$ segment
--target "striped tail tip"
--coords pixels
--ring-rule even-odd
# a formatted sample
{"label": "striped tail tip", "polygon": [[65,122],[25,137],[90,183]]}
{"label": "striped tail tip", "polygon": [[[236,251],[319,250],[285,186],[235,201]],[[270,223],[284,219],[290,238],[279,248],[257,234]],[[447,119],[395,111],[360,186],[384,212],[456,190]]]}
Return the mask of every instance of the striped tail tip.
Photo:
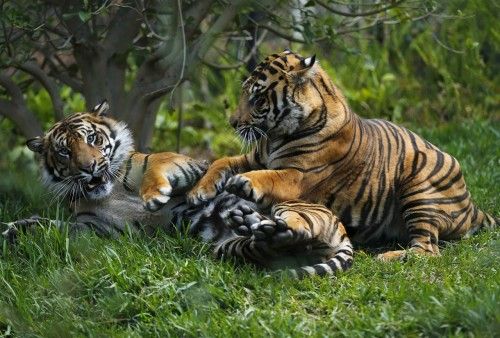
{"label": "striped tail tip", "polygon": [[342,272],[347,270],[351,267],[353,263],[353,257],[344,258],[340,256],[336,256],[323,263],[316,264],[309,266],[303,266],[299,268],[295,269],[289,269],[288,272],[292,278],[301,279],[314,276],[330,276],[334,275],[338,272]]}

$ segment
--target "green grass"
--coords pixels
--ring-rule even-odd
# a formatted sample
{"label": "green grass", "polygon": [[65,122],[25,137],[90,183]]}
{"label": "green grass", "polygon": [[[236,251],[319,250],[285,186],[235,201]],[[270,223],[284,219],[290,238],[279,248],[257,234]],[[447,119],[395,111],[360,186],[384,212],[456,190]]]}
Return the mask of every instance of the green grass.
{"label": "green grass", "polygon": [[[332,278],[314,278],[298,281],[277,275],[270,276],[252,267],[217,261],[210,257],[210,247],[195,239],[159,235],[154,238],[122,238],[118,240],[104,240],[88,234],[71,240],[52,229],[45,229],[33,234],[22,235],[17,246],[4,245],[0,254],[0,334],[28,336],[119,336],[296,336],[308,334],[314,336],[470,336],[485,337],[500,336],[500,231],[483,232],[471,238],[445,245],[439,258],[410,257],[406,262],[380,263],[371,255],[358,249],[353,268],[347,272]],[[498,123],[469,121],[459,125],[438,126],[432,130],[419,130],[424,136],[459,159],[462,164],[467,182],[477,204],[495,215],[500,215],[499,194],[500,135]],[[19,199],[14,199],[29,179],[27,173],[20,170],[5,171],[4,179],[15,183],[2,185],[17,190],[3,190],[0,204],[0,220],[10,220],[29,215],[36,211],[56,217],[59,212],[53,207],[47,209],[46,197],[26,193]]]}

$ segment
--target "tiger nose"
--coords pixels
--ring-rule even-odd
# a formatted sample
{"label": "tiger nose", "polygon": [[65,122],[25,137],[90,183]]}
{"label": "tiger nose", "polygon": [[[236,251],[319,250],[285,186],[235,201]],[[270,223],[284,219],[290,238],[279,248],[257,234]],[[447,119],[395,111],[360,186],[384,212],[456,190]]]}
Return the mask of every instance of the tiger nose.
{"label": "tiger nose", "polygon": [[90,174],[93,174],[95,170],[97,163],[97,162],[95,159],[82,164],[80,167],[81,170]]}

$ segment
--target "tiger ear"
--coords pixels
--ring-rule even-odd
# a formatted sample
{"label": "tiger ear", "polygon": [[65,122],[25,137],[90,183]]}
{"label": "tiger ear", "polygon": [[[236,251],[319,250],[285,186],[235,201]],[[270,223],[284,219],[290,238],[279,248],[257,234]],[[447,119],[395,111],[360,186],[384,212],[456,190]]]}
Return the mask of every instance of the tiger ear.
{"label": "tiger ear", "polygon": [[316,59],[316,55],[313,55],[313,56],[302,59],[300,63],[301,63],[302,69],[309,69],[313,67],[315,63]]}
{"label": "tiger ear", "polygon": [[316,55],[313,55],[313,56],[301,59],[300,63],[300,67],[298,67],[292,71],[288,73],[291,79],[296,82],[300,83],[311,77],[315,74],[315,69],[314,65],[316,64]]}
{"label": "tiger ear", "polygon": [[27,147],[32,151],[36,153],[43,153],[44,149],[44,145],[43,138],[39,136],[28,140],[26,143]]}
{"label": "tiger ear", "polygon": [[93,108],[92,113],[93,113],[98,116],[103,116],[107,115],[109,109],[109,105],[107,101],[108,100],[103,100],[102,102],[97,105]]}

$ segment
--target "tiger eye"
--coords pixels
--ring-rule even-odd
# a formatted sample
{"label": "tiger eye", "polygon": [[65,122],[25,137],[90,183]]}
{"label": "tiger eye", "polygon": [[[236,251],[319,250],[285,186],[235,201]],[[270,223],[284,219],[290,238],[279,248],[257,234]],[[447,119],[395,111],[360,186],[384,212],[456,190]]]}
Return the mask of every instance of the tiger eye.
{"label": "tiger eye", "polygon": [[254,106],[255,109],[260,109],[265,105],[266,101],[264,97],[260,97],[255,101]]}
{"label": "tiger eye", "polygon": [[87,144],[93,144],[96,140],[96,134],[94,133],[89,135],[88,135],[86,140]]}
{"label": "tiger eye", "polygon": [[65,147],[62,147],[58,149],[57,152],[60,156],[67,157],[70,155],[70,151],[69,149]]}

